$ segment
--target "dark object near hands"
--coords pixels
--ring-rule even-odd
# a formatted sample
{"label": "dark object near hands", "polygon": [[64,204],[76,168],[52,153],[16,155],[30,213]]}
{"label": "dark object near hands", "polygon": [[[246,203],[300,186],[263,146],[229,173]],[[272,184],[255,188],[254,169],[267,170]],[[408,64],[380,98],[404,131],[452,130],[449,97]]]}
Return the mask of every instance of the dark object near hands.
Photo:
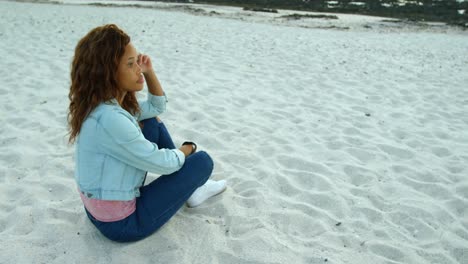
{"label": "dark object near hands", "polygon": [[192,150],[190,154],[190,155],[196,152],[197,148],[197,146],[194,142],[186,141],[181,145],[185,146],[183,145],[190,145],[188,144],[192,145]]}

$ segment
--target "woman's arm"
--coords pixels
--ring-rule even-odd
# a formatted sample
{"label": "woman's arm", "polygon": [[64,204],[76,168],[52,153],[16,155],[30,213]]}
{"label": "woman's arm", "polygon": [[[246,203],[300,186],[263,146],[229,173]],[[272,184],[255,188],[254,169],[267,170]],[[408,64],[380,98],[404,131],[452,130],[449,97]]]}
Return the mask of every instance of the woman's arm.
{"label": "woman's arm", "polygon": [[141,68],[143,74],[147,83],[148,89],[150,93],[156,96],[163,96],[164,94],[163,90],[157,77],[154,71],[150,57],[148,55],[140,54],[138,58],[137,62]]}
{"label": "woman's arm", "polygon": [[99,146],[103,152],[121,161],[139,169],[161,174],[169,174],[178,170],[183,166],[186,157],[189,152],[187,145],[180,149],[159,149],[157,145],[147,140],[128,115],[128,112],[122,111],[106,111],[101,116],[99,123],[102,132],[98,136],[100,137]]}
{"label": "woman's arm", "polygon": [[147,100],[143,101],[139,101],[140,109],[141,110],[140,115],[136,116],[137,120],[139,121],[157,116],[164,112],[166,108],[167,99],[162,88],[160,83],[153,68],[151,60],[148,55],[140,54],[138,56],[137,62],[140,67],[146,81],[147,85],[149,91]]}
{"label": "woman's arm", "polygon": [[156,96],[163,96],[164,94],[163,90],[157,77],[154,71],[155,70],[152,70],[145,73],[144,74],[145,79],[147,83],[148,89],[148,91],[152,94]]}
{"label": "woman's arm", "polygon": [[[164,92],[158,79],[153,69],[152,63],[150,57],[144,54],[140,54],[137,61],[141,68],[144,76],[147,83],[148,89],[151,94],[157,96],[164,96]],[[179,148],[187,158],[192,152],[193,150],[193,145],[186,145]],[[162,101],[158,103],[162,105]]]}

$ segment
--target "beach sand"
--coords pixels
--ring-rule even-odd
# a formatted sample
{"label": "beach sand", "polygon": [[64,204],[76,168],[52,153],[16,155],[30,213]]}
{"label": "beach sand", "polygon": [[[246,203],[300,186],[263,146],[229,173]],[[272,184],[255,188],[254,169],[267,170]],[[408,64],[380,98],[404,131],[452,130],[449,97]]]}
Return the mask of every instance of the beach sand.
{"label": "beach sand", "polygon": [[[340,15],[338,21],[308,19],[294,22],[232,7],[198,6],[202,11],[177,5],[161,4],[155,8],[109,7],[0,2],[0,263],[373,263],[468,263],[468,33],[454,28],[404,25],[381,22],[381,18],[347,15]],[[228,190],[196,208],[183,208],[166,224],[149,238],[135,243],[121,244],[106,240],[87,219],[74,182],[74,146],[67,144],[67,116],[70,64],[77,41],[93,28],[108,23],[115,23],[126,31],[139,51],[151,55],[155,69],[169,100],[166,113],[161,116],[178,146],[185,140],[195,141],[215,159],[214,179],[228,179]],[[147,88],[139,96],[145,99]],[[149,174],[152,180],[159,175]]]}

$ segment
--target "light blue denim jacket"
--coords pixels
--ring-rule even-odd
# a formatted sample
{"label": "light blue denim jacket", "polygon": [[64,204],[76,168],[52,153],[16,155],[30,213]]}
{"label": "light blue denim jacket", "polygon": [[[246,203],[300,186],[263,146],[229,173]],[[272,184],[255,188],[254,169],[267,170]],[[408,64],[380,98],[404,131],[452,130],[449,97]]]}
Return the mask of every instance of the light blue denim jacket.
{"label": "light blue denim jacket", "polygon": [[121,107],[115,99],[98,105],[85,120],[76,141],[75,156],[76,167],[75,172],[75,179],[79,189],[86,197],[95,199],[128,201],[140,196],[139,189],[142,185],[147,171],[153,172],[157,174],[169,174],[178,170],[183,166],[185,159],[183,152],[177,149],[158,149],[157,145],[145,139],[137,121],[157,116],[166,110],[166,96],[155,96],[148,92],[147,101],[139,102],[141,112],[140,116],[133,116]]}

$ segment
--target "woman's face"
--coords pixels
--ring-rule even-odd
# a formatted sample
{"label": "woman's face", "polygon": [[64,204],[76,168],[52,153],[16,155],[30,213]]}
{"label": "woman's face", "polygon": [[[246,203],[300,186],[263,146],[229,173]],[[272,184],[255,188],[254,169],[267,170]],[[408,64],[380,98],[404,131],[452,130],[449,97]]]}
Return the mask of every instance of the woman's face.
{"label": "woman's face", "polygon": [[125,47],[125,52],[122,58],[118,67],[117,74],[118,89],[128,92],[134,92],[143,90],[144,80],[143,75],[140,67],[137,63],[138,53],[132,43],[130,43]]}

